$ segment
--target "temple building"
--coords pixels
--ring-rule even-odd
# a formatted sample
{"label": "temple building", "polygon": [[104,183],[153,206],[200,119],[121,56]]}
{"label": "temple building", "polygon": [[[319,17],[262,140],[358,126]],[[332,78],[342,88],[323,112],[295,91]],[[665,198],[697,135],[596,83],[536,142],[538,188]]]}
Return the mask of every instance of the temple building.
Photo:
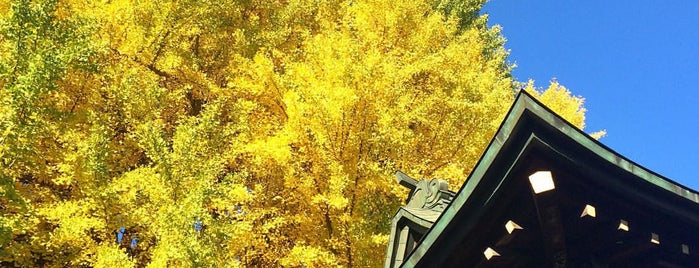
{"label": "temple building", "polygon": [[449,191],[444,180],[417,180],[400,172],[396,173],[398,182],[411,190],[407,204],[399,209],[392,221],[392,228],[384,267],[679,267],[699,267],[699,194],[625,158],[570,124],[526,93],[521,92],[490,144],[464,184],[458,192]]}

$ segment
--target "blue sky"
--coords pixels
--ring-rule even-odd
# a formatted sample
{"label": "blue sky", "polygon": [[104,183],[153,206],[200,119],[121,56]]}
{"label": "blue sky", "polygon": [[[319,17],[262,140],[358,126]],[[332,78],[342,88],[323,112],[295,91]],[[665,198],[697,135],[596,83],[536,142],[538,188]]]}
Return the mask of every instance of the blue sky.
{"label": "blue sky", "polygon": [[553,78],[586,100],[587,116],[587,133],[606,128],[608,134],[600,141],[635,162],[695,190],[699,189],[699,1],[594,1],[551,0],[533,1],[511,0],[491,0],[482,10],[489,15],[489,23],[501,25],[507,41],[506,46],[511,52],[509,60],[518,65],[513,74],[518,81],[533,79],[542,88]]}

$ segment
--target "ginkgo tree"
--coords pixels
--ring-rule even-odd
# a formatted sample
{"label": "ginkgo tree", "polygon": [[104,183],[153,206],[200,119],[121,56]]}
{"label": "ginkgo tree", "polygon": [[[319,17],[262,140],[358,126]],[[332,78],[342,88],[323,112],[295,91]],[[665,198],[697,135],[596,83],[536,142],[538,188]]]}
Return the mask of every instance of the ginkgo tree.
{"label": "ginkgo tree", "polygon": [[341,1],[257,1],[16,0],[0,2],[0,231],[1,266],[192,267],[376,267],[383,263],[390,219],[406,194],[393,180],[392,173],[398,169],[418,178],[445,178],[453,188],[461,185],[497,128],[520,87],[524,87],[576,125],[584,127],[583,101],[555,82],[546,90],[512,80],[500,28],[487,26],[487,16],[479,14],[483,1]]}

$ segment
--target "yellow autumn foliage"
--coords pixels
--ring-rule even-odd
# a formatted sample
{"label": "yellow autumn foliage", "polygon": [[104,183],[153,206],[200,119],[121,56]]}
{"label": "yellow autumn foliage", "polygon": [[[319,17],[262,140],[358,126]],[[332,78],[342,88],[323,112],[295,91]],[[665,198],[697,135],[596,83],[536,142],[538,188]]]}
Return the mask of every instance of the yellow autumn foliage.
{"label": "yellow autumn foliage", "polygon": [[[516,93],[499,28],[487,26],[487,18],[478,14],[484,1],[302,0],[274,1],[187,0],[173,1],[0,0],[0,233],[0,266],[35,267],[91,266],[102,267],[374,267],[382,265],[392,216],[406,194],[391,176],[397,168],[420,178],[445,178],[454,189],[462,184],[501,122]],[[527,89],[578,127],[584,127],[583,101],[555,82],[546,90],[535,89],[531,82]]]}

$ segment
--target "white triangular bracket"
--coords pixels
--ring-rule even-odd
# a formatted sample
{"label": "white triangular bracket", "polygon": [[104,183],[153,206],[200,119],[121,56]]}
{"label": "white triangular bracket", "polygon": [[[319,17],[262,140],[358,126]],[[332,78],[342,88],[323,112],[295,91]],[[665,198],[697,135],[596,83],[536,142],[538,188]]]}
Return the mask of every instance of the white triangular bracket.
{"label": "white triangular bracket", "polygon": [[581,218],[587,216],[594,217],[592,218],[596,217],[596,209],[594,206],[587,204],[586,205],[582,212],[580,216]]}
{"label": "white triangular bracket", "polygon": [[493,249],[489,247],[484,251],[484,254],[487,260],[490,260],[491,258],[500,256],[500,254]]}
{"label": "white triangular bracket", "polygon": [[524,229],[512,220],[509,220],[505,225],[506,231],[507,229],[508,234],[512,234],[515,230],[519,230]]}
{"label": "white triangular bracket", "polygon": [[622,221],[621,219],[619,225],[617,229],[620,230],[627,232],[629,231],[629,227],[628,222],[622,219]]}
{"label": "white triangular bracket", "polygon": [[655,233],[651,233],[651,243],[657,244],[661,244],[660,243],[659,235]]}

